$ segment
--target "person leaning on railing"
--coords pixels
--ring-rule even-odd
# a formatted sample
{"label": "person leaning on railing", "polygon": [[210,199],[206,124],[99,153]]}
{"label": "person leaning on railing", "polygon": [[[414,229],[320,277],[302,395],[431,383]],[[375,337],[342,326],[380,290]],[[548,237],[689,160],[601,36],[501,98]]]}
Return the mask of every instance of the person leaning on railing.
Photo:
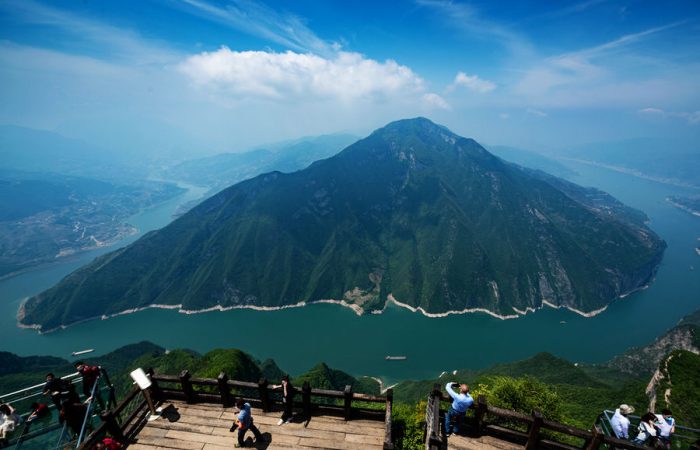
{"label": "person leaning on railing", "polygon": [[11,405],[3,403],[4,404],[0,404],[0,445],[4,445],[7,438],[8,434],[15,430],[15,429],[20,423],[22,419],[15,411],[15,410]]}
{"label": "person leaning on railing", "polygon": [[628,428],[629,430],[630,420],[626,417],[634,412],[634,407],[625,404],[621,404],[619,408],[615,410],[614,416],[610,419],[610,424],[616,437],[622,439],[629,439],[629,435]]}
{"label": "person leaning on railing", "polygon": [[[74,365],[79,374],[82,376],[82,385],[83,393],[88,400],[93,396],[92,390],[100,375],[100,366],[90,366],[81,361],[77,361]],[[102,409],[104,409],[104,402],[101,396],[98,388],[96,388],[94,394],[95,398]]]}
{"label": "person leaning on railing", "polygon": [[672,412],[668,409],[663,409],[661,414],[656,414],[657,422],[657,426],[659,430],[658,436],[660,440],[666,448],[671,448],[671,437],[675,431],[675,420],[672,415]]}
{"label": "person leaning on railing", "polygon": [[[451,435],[453,431],[452,421],[455,420],[454,433],[459,433],[459,427],[465,417],[467,410],[471,407],[474,402],[473,398],[469,395],[469,386],[466,384],[459,384],[451,382],[448,382],[445,389],[453,400],[453,401],[445,417],[445,429],[447,436]],[[453,389],[459,387],[460,392],[456,393]]]}

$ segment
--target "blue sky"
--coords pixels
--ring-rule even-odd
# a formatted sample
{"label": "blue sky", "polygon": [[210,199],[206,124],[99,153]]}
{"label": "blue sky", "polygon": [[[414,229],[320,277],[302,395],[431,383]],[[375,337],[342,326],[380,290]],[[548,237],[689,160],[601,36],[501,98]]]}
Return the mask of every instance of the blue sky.
{"label": "blue sky", "polygon": [[395,119],[423,115],[486,144],[504,144],[542,150],[588,142],[644,137],[674,137],[697,143],[700,136],[700,2],[672,1],[477,2],[433,0],[369,2],[355,1],[160,0],[78,1],[0,0],[0,123],[58,131],[117,150],[160,151],[191,155],[241,150],[257,144],[307,135],[344,131],[364,134]]}

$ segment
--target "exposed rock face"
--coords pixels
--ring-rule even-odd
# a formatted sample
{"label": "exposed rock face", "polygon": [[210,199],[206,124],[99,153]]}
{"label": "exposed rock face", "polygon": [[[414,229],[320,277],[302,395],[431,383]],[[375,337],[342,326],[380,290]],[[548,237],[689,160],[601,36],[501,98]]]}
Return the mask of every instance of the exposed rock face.
{"label": "exposed rock face", "polygon": [[[696,325],[690,324],[684,324],[673,328],[662,336],[658,338],[651,344],[645,347],[633,348],[609,362],[609,366],[636,376],[658,372],[661,361],[674,350],[684,350],[696,353],[700,353],[697,342],[700,337],[698,333],[700,329]],[[658,374],[653,376],[658,378]]]}

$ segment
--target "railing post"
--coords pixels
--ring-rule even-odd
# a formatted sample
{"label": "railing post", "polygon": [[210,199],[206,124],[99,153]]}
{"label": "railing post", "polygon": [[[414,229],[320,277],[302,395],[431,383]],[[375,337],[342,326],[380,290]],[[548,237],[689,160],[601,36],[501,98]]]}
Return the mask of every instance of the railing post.
{"label": "railing post", "polygon": [[258,383],[260,400],[261,400],[263,412],[267,412],[271,411],[270,400],[269,402],[268,384],[268,380],[265,378],[261,378]]}
{"label": "railing post", "polygon": [[393,389],[389,388],[386,392],[386,400],[385,423],[385,435],[383,447],[383,450],[394,450],[394,446],[392,440],[392,420],[393,398]]}
{"label": "railing post", "polygon": [[308,421],[311,417],[311,388],[309,382],[305,381],[302,386],[302,396],[303,412],[304,416]]}
{"label": "railing post", "polygon": [[431,418],[432,420],[432,431],[428,438],[429,450],[442,450],[443,448],[447,448],[447,442],[446,429],[440,426],[440,404],[442,397],[441,384],[435,383],[431,392],[430,399],[431,401],[429,406],[432,410]]}
{"label": "railing post", "polygon": [[344,412],[345,420],[347,421],[351,419],[352,405],[352,385],[346,385],[344,391]]}
{"label": "railing post", "polygon": [[102,375],[106,385],[108,386],[109,390],[108,407],[112,408],[116,406],[116,400],[115,391],[114,387],[111,382],[109,376],[107,372],[104,368],[100,367],[101,376]]}
{"label": "railing post", "polygon": [[229,378],[223,371],[217,376],[217,381],[223,407],[227,407],[233,405],[233,399],[228,383]]}
{"label": "railing post", "polygon": [[191,381],[191,375],[188,370],[183,370],[179,376],[183,393],[185,397],[186,402],[189,404],[194,403],[194,392],[193,387]]}
{"label": "railing post", "polygon": [[151,382],[151,387],[152,397],[157,401],[163,401],[162,392],[157,382],[154,378],[155,372],[153,368],[147,368],[145,372],[148,375]]}
{"label": "railing post", "polygon": [[112,410],[108,410],[100,412],[100,417],[102,421],[106,424],[107,430],[110,434],[112,436],[119,441],[123,442],[125,441],[125,437],[121,428],[117,422],[114,414]]}
{"label": "railing post", "polygon": [[605,435],[597,424],[594,424],[592,428],[592,437],[589,442],[586,443],[585,450],[595,450],[599,449],[602,444]]}
{"label": "railing post", "polygon": [[533,450],[537,448],[539,440],[539,432],[543,422],[543,418],[540,412],[534,410],[533,415],[533,422],[529,430],[527,443],[525,449],[528,450]]}
{"label": "railing post", "polygon": [[475,426],[477,435],[480,436],[483,434],[484,426],[484,420],[487,410],[488,410],[487,399],[485,395],[479,395],[477,399],[477,407],[475,417],[476,422]]}

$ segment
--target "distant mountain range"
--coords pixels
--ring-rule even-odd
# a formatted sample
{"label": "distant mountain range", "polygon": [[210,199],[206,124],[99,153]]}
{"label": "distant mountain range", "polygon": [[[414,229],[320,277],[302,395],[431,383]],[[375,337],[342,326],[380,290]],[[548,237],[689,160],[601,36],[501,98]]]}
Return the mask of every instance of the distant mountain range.
{"label": "distant mountain range", "polygon": [[348,134],[332,134],[303,138],[289,142],[280,143],[241,153],[224,153],[213,156],[185,161],[163,171],[162,177],[168,179],[174,179],[209,187],[214,193],[229,186],[249,178],[271,171],[291,172],[303,169],[313,162],[333,156],[359,138]]}
{"label": "distant mountain range", "polygon": [[343,302],[359,312],[381,310],[389,299],[431,315],[478,310],[510,318],[546,305],[569,308],[581,313],[594,313],[606,307],[613,299],[650,283],[666,244],[644,224],[644,214],[626,207],[601,191],[583,188],[543,173],[502,161],[471,139],[462,138],[424,118],[393,122],[335,155],[292,174],[268,173],[229,187],[157,232],[151,232],[132,245],[108,254],[71,274],[54,287],[28,300],[23,306],[21,322],[47,330],[87,319],[152,305],[176,305],[184,310],[244,307],[278,307],[329,299]]}
{"label": "distant mountain range", "polygon": [[566,149],[559,155],[603,166],[615,170],[629,173],[663,182],[688,186],[700,187],[700,148],[696,142],[691,143],[664,139],[644,138],[610,142],[603,142],[577,146]]}
{"label": "distant mountain range", "polygon": [[496,145],[486,147],[488,151],[505,160],[519,165],[525,167],[542,171],[558,177],[568,178],[576,175],[576,172],[554,159],[537,152],[506,146],[500,146]]}

